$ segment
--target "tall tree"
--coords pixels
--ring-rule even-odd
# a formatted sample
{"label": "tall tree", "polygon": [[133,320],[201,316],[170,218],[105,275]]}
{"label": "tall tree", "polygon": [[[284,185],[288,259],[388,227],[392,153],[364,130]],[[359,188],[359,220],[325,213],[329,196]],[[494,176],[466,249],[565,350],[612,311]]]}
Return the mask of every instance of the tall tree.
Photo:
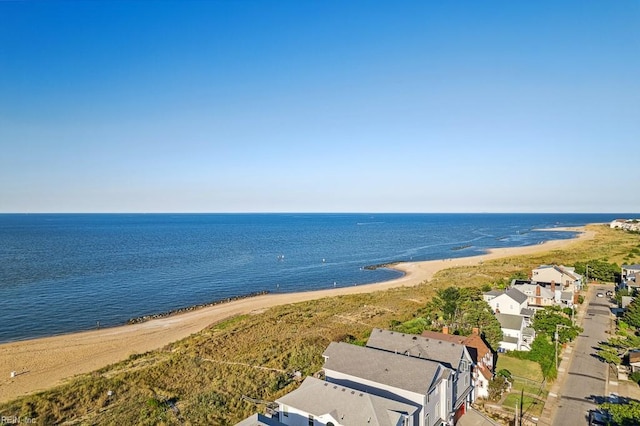
{"label": "tall tree", "polygon": [[473,328],[478,328],[481,332],[487,342],[494,350],[498,348],[499,344],[503,337],[503,333],[499,322],[493,313],[488,303],[483,300],[477,300],[475,301],[469,300],[461,304],[461,308],[462,316],[459,325],[463,334],[470,334]]}
{"label": "tall tree", "polygon": [[636,328],[640,328],[640,298],[635,298],[630,304],[627,308],[624,315],[624,321],[631,326]]}

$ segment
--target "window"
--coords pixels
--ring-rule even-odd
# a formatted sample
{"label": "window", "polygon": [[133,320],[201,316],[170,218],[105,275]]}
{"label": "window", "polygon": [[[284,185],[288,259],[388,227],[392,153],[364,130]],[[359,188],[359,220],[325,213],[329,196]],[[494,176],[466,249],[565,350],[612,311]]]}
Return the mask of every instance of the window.
{"label": "window", "polygon": [[308,425],[310,426],[314,426],[314,417],[313,415],[309,415],[308,421]]}
{"label": "window", "polygon": [[288,412],[288,407],[283,405],[282,408],[282,413],[284,417],[288,417],[289,413]]}

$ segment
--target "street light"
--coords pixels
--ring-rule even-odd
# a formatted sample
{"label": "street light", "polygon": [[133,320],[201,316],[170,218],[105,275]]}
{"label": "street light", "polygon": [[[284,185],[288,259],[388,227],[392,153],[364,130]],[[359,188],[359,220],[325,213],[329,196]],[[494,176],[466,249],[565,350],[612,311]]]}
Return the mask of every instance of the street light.
{"label": "street light", "polygon": [[554,335],[555,339],[555,360],[556,372],[558,369],[558,357],[557,359],[558,351],[559,330],[559,328],[571,328],[571,327],[561,324],[556,324],[556,330]]}

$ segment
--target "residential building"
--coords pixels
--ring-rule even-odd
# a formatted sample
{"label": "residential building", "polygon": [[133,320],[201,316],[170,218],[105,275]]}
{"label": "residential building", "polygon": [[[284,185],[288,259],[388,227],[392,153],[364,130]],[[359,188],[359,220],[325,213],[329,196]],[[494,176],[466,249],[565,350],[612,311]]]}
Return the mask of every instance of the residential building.
{"label": "residential building", "polygon": [[582,286],[582,276],[576,273],[574,268],[561,265],[542,265],[539,267],[532,270],[532,280],[538,282],[554,282],[561,286],[562,291],[569,291],[576,292],[581,290]]}
{"label": "residential building", "polygon": [[491,291],[491,292],[484,293],[483,298],[491,307],[494,313],[502,313],[514,315],[519,315],[523,309],[528,308],[527,303],[528,297],[523,293],[517,289],[513,288],[510,288],[502,292]]}
{"label": "residential building", "polygon": [[637,273],[640,277],[640,264],[634,264],[630,265],[622,265],[621,268],[621,277],[623,282],[634,281],[636,281],[636,275]]}
{"label": "residential building", "polygon": [[493,378],[495,362],[494,353],[490,347],[479,334],[479,329],[474,327],[472,335],[467,336],[453,335],[448,333],[448,327],[444,327],[442,332],[424,331],[421,336],[427,338],[434,340],[439,340],[461,344],[465,346],[473,362],[472,374],[473,388],[473,400],[480,398],[487,398],[489,394],[488,389],[489,381]]}
{"label": "residential building", "polygon": [[511,288],[516,288],[527,296],[527,305],[531,308],[537,309],[551,306],[572,307],[576,301],[577,296],[571,291],[563,291],[562,286],[558,285],[554,282],[541,282],[530,280],[522,280],[514,279],[511,284]]}
{"label": "residential building", "polygon": [[414,406],[416,410],[412,417],[412,424],[416,426],[432,426],[450,422],[454,416],[448,409],[451,405],[454,371],[437,362],[418,357],[402,355],[378,349],[353,345],[342,342],[338,343],[332,342],[324,352],[325,363],[323,368],[327,382],[362,392]]}
{"label": "residential building", "polygon": [[629,364],[631,368],[631,372],[634,373],[640,371],[640,350],[631,350],[628,355],[629,360]]}
{"label": "residential building", "polygon": [[413,426],[415,415],[419,408],[415,405],[404,403],[364,392],[311,377],[307,377],[298,389],[282,397],[276,401],[279,405],[279,419],[282,424],[289,426],[318,426],[322,425],[359,426],[363,425],[380,426]]}
{"label": "residential building", "polygon": [[520,350],[530,350],[530,346],[535,336],[535,332],[533,329],[526,327],[524,316],[518,315],[496,313],[496,317],[500,323],[503,334],[503,339],[500,343],[499,351]]}
{"label": "residential building", "polygon": [[368,347],[438,362],[453,371],[452,405],[448,409],[453,413],[463,413],[467,404],[473,402],[472,359],[465,345],[461,343],[450,341],[437,340],[415,335],[374,328],[367,342],[366,346]]}
{"label": "residential building", "polygon": [[640,219],[616,219],[610,223],[610,228],[617,228],[622,229],[627,231],[631,231],[640,232]]}

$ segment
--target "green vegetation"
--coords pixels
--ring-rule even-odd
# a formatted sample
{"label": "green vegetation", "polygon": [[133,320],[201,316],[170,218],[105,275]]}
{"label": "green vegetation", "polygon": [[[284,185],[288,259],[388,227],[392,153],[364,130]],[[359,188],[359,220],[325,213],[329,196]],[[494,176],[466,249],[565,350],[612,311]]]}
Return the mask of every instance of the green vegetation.
{"label": "green vegetation", "polygon": [[640,402],[634,401],[632,400],[627,403],[621,404],[605,403],[600,406],[603,409],[609,412],[612,421],[615,426],[637,426],[640,422]]}
{"label": "green vegetation", "polygon": [[640,302],[637,297],[627,308],[623,320],[619,320],[616,335],[611,337],[606,341],[599,343],[598,355],[601,359],[610,364],[619,365],[626,354],[632,349],[640,348]]}
{"label": "green vegetation", "polygon": [[537,334],[535,340],[532,342],[530,351],[512,351],[505,354],[509,357],[513,357],[522,360],[529,360],[537,363],[540,365],[544,378],[553,379],[557,376],[556,365],[556,353],[555,340],[557,331],[558,343],[565,343],[576,338],[582,330],[580,327],[573,326],[570,317],[558,307],[547,307],[543,310],[537,311],[534,317],[532,325]]}
{"label": "green vegetation", "polygon": [[533,361],[516,359],[511,357],[503,356],[499,356],[496,366],[496,371],[507,370],[511,375],[520,377],[529,380],[537,382],[542,382],[544,378],[539,364]]}
{"label": "green vegetation", "polygon": [[[304,375],[318,372],[322,366],[322,352],[331,341],[344,341],[363,344],[373,327],[387,328],[394,320],[400,325],[419,317],[437,321],[445,321],[445,312],[432,314],[425,308],[438,292],[454,286],[459,289],[458,309],[450,320],[455,328],[466,329],[475,325],[465,313],[464,299],[471,300],[482,285],[508,280],[512,276],[542,264],[574,264],[585,259],[607,259],[611,262],[620,262],[640,241],[639,235],[616,232],[605,226],[593,226],[598,233],[593,239],[576,243],[568,250],[555,250],[545,253],[492,260],[473,267],[455,267],[439,272],[429,283],[367,294],[331,298],[271,308],[262,313],[227,320],[159,350],[135,356],[92,373],[76,377],[53,389],[0,404],[0,414],[37,418],[38,424],[167,424],[204,424],[231,425],[266,407],[246,401],[242,395],[258,400],[273,401],[298,386],[291,373],[298,370]],[[554,345],[548,339],[542,345],[545,350]],[[511,366],[506,369],[519,376]]]}
{"label": "green vegetation", "polygon": [[492,347],[496,348],[502,337],[502,332],[498,321],[493,314],[489,305],[483,300],[481,291],[477,288],[460,288],[452,286],[438,290],[432,300],[414,313],[414,318],[403,323],[395,322],[391,324],[393,329],[410,334],[419,334],[428,328],[439,332],[445,326],[449,327],[450,332],[454,334],[467,335],[472,334],[473,328],[477,328]]}
{"label": "green vegetation", "polygon": [[[574,263],[574,265],[576,272],[582,275],[588,275],[588,279],[606,282],[616,282],[620,280],[621,268],[615,263],[608,263],[606,259],[594,259],[596,260],[581,261]],[[588,265],[588,271],[586,270]]]}

